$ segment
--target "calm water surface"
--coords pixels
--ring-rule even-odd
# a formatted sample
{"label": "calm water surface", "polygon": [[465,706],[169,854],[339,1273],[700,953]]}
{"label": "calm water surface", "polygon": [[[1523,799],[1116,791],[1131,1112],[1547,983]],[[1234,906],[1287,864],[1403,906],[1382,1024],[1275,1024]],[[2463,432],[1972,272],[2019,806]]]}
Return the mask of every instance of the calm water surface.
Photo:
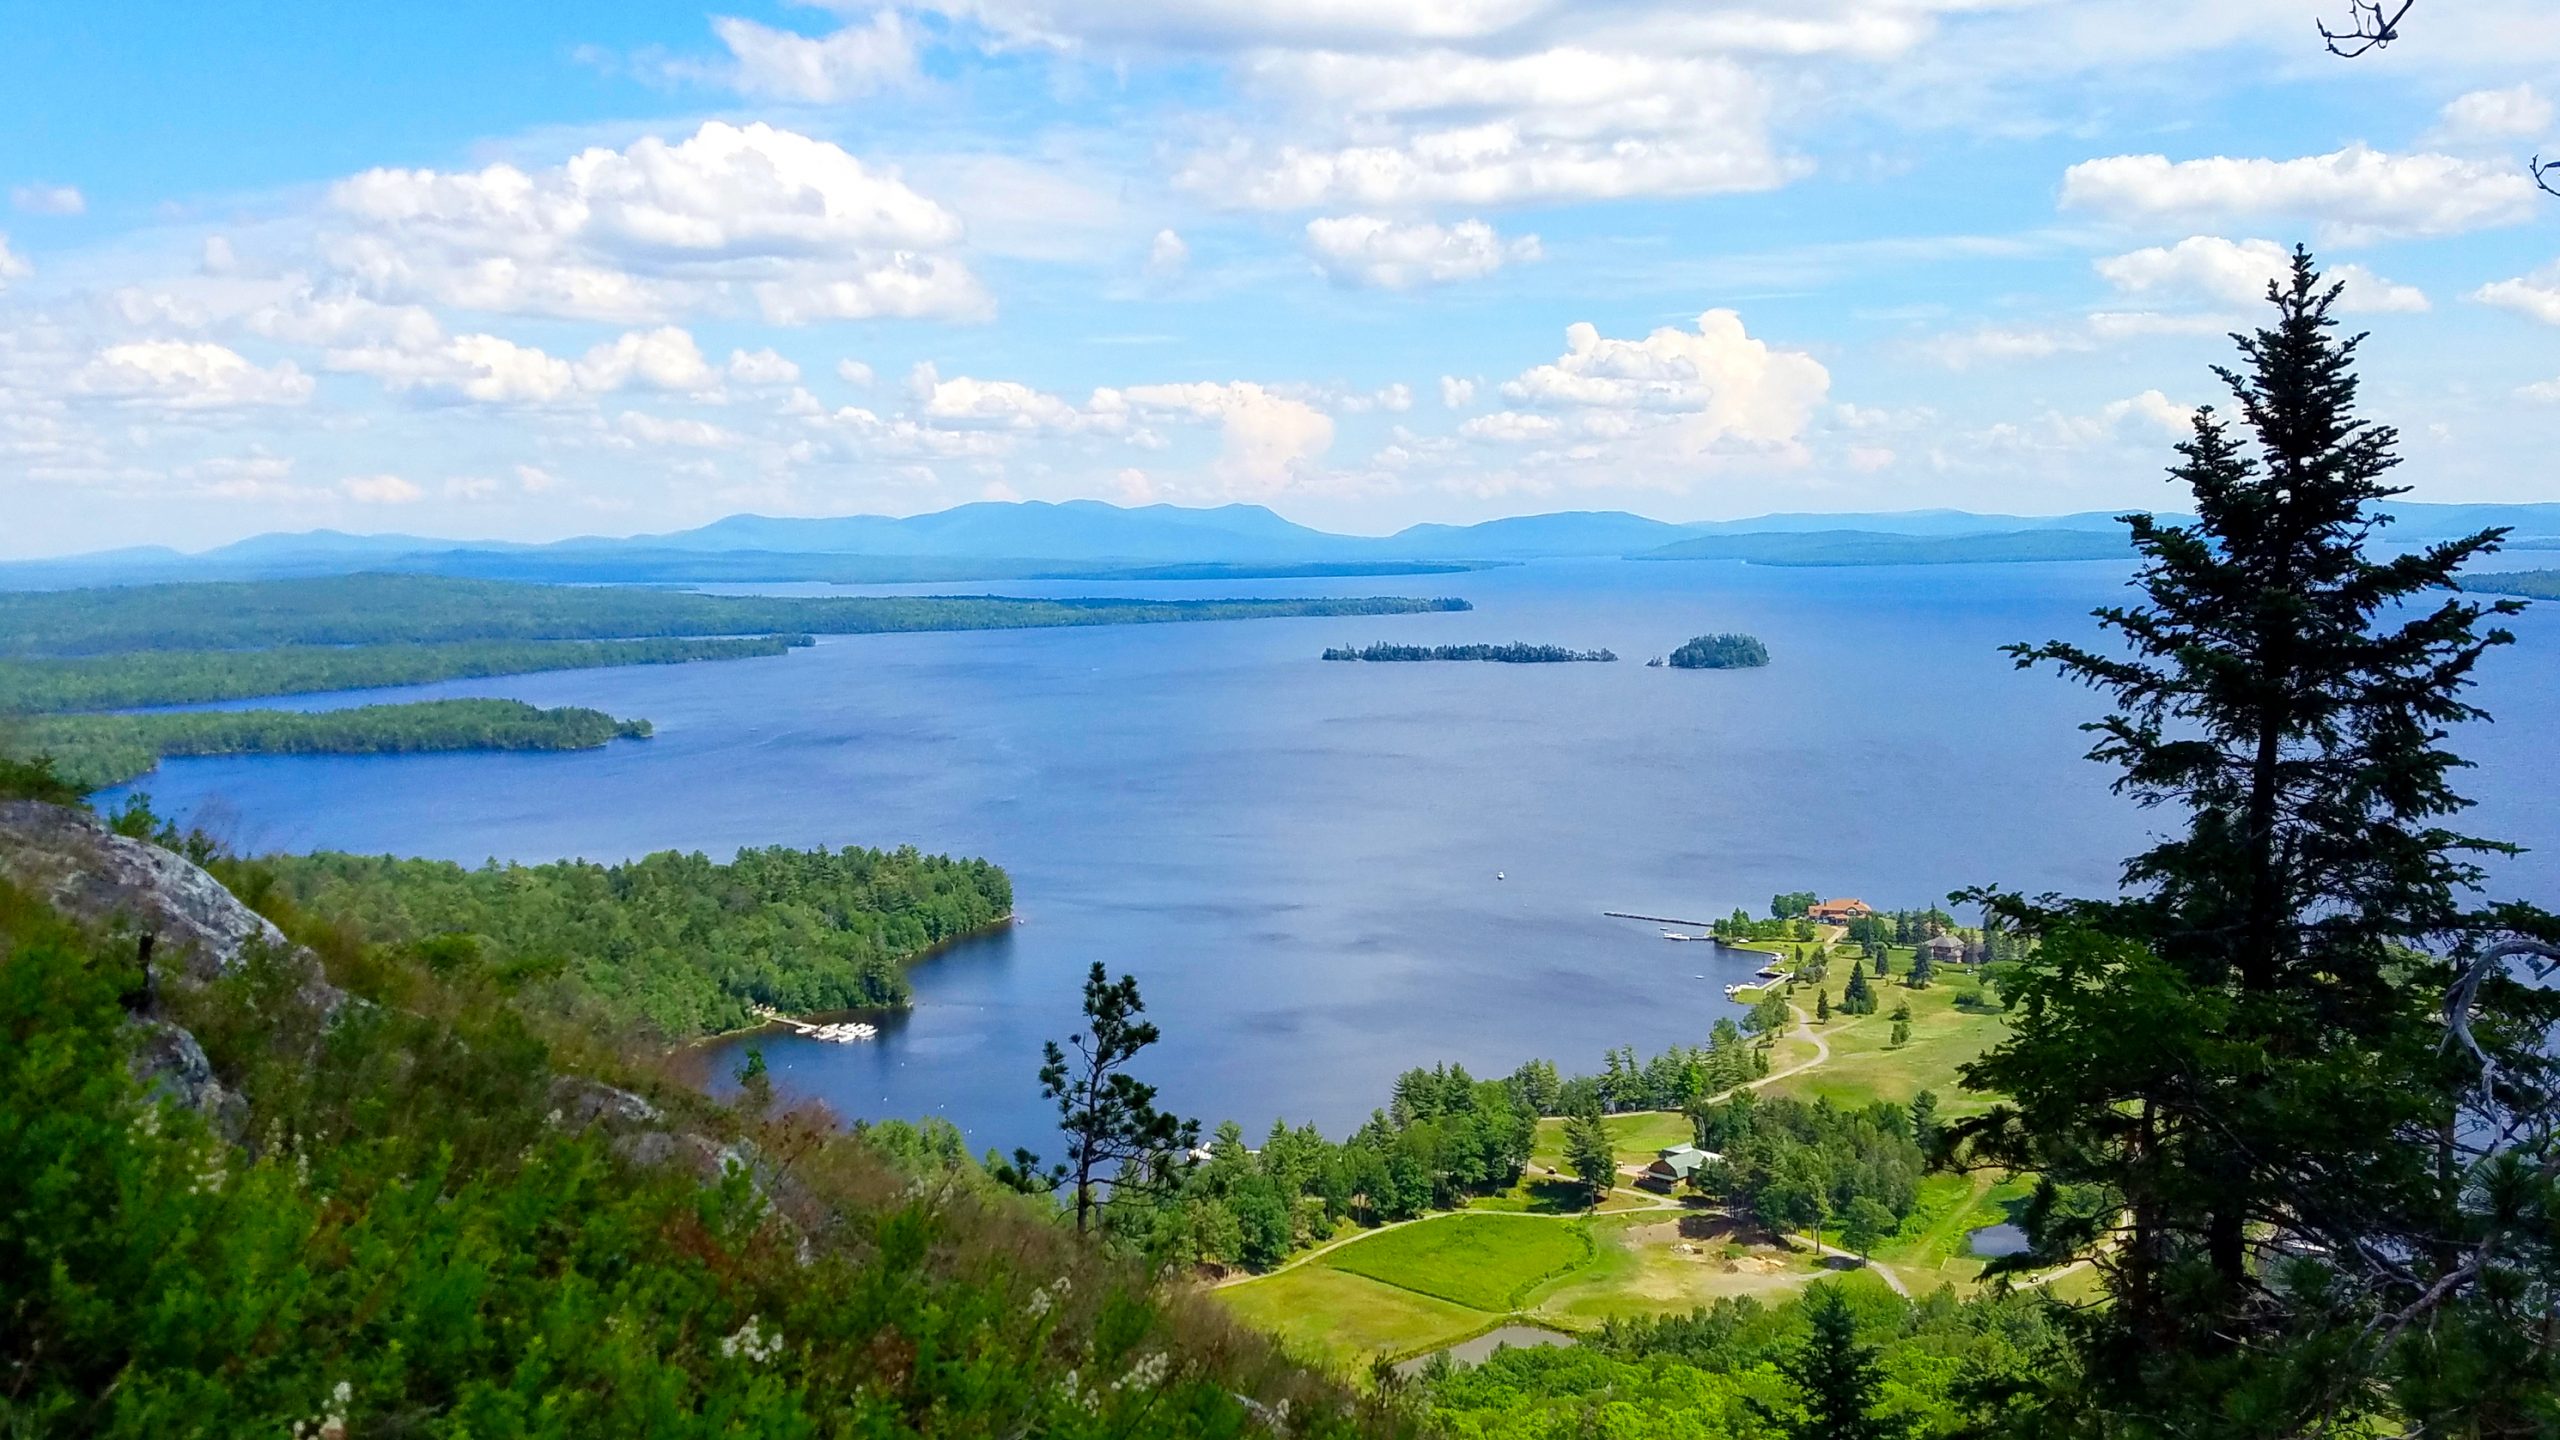
{"label": "calm water surface", "polygon": [[[768,844],[915,846],[993,858],[1013,874],[1023,923],[918,966],[916,1007],[867,1046],[760,1037],[780,1085],[852,1116],[948,1115],[980,1146],[1056,1148],[1034,1081],[1039,1043],[1075,1029],[1079,984],[1090,961],[1135,973],[1167,1039],[1139,1068],[1183,1112],[1265,1128],[1276,1115],[1342,1130],[1364,1118],[1403,1067],[1447,1059],[1493,1075],[1536,1055],[1592,1070],[1607,1047],[1701,1041],[1749,961],[1601,915],[1610,909],[1701,921],[1797,887],[1913,906],[1975,882],[2096,894],[2145,835],[2146,816],[2106,794],[2107,773],[2079,759],[2096,699],[2049,676],[2016,673],[1995,647],[2013,640],[2090,635],[2087,609],[2117,596],[2130,567],[2111,563],[1816,570],[1576,561],[1444,576],[1132,586],[995,584],[994,594],[1463,594],[1472,614],[834,638],[779,659],[549,674],[312,698],[306,706],[468,693],[587,705],[655,721],[658,738],[579,753],[174,761],[148,783],[164,807],[208,815],[241,845],[531,861]],[[2547,760],[2560,736],[2560,610],[2518,624],[2524,643],[2493,658],[2480,696],[2501,723],[2465,736],[2480,829],[2537,847],[2500,876],[2508,892],[2559,902],[2560,787]],[[1419,643],[1526,640],[1617,651],[1617,665],[1323,664],[1319,649],[1380,639]],[[1758,633],[1776,658],[1759,672],[1680,672],[1641,664],[1696,632]]]}

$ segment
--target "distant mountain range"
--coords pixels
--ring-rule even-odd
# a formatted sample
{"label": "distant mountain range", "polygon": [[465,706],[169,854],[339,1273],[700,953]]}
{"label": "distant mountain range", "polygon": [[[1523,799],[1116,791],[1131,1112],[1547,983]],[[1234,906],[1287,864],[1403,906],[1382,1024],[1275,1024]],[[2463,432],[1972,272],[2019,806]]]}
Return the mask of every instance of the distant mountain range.
{"label": "distant mountain range", "polygon": [[[196,554],[150,546],[0,564],[0,585],[15,588],[395,570],[533,580],[923,582],[1017,578],[1190,578],[1322,573],[1366,573],[1564,558],[1716,559],[1791,565],[1893,564],[2112,558],[2126,553],[2114,511],[2035,517],[1942,510],[1824,514],[1775,514],[1743,520],[1675,524],[1617,511],[1549,513],[1459,526],[1423,523],[1384,537],[1343,536],[1296,524],[1259,505],[1123,507],[1081,499],[1067,502],[982,502],[912,517],[785,518],[738,514],[688,531],[620,538],[584,537],[544,544],[318,531],[266,534]],[[2560,548],[2560,504],[2494,505],[2394,504],[2393,540],[2423,542],[2500,524],[2544,548]]]}

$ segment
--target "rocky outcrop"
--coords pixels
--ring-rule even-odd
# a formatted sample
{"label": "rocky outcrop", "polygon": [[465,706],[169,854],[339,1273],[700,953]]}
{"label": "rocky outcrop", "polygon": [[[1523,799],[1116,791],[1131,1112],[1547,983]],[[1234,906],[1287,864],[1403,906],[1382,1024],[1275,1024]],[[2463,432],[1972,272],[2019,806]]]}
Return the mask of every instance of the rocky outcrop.
{"label": "rocky outcrop", "polygon": [[244,1135],[248,1116],[245,1099],[221,1084],[199,1042],[188,1030],[164,1020],[146,1019],[135,1022],[140,1031],[129,1064],[152,1098],[169,1100],[202,1113],[219,1133],[236,1142]]}
{"label": "rocky outcrop", "polygon": [[154,954],[165,971],[200,983],[226,972],[253,946],[285,947],[286,939],[269,921],[248,908],[202,868],[158,846],[117,835],[90,812],[30,801],[0,802],[0,876],[75,919],[108,928],[157,937]]}

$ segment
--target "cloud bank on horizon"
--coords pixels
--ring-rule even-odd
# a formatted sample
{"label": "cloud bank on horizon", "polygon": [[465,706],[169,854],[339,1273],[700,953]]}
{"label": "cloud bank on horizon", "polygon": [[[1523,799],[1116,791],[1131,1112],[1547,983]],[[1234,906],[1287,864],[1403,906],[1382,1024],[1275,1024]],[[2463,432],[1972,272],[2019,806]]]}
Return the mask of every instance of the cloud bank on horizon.
{"label": "cloud bank on horizon", "polygon": [[151,542],[203,547],[261,530],[322,525],[506,538],[677,528],[727,513],[911,513],[980,498],[1261,501],[1306,522],[1360,532],[1537,509],[1625,507],[1668,518],[1944,505],[2045,513],[2154,502],[2172,442],[2295,241],[2313,244],[2366,327],[2370,406],[2403,429],[2421,499],[2560,500],[2544,462],[2560,394],[2560,202],[2535,190],[2524,157],[2560,148],[2560,37],[2533,0],[2424,7],[2398,46],[2350,63],[2320,51],[2318,0],[1838,0],[1700,5],[1660,0],[828,0],[741,13],[454,13],[189,32],[136,15],[126,36],[31,18],[34,83],[6,99],[0,183],[0,555]]}

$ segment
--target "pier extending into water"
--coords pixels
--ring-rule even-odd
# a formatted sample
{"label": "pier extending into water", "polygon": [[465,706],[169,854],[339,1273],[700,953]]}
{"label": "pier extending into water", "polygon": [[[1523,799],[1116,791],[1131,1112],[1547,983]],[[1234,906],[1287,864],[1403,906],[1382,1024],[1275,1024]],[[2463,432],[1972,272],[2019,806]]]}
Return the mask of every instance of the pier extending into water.
{"label": "pier extending into water", "polygon": [[1710,921],[1610,911],[1603,913],[1605,917],[1625,919],[1651,923],[1712,928],[1715,922]]}

